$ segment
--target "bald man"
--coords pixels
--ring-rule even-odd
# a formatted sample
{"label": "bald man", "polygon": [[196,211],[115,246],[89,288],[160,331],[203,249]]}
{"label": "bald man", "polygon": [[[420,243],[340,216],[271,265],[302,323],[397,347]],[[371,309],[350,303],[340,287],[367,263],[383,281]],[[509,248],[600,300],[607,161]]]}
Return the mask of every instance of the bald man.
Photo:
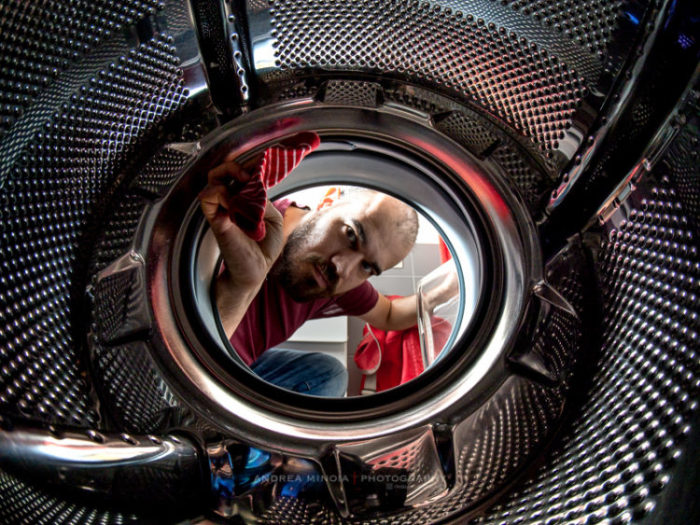
{"label": "bald man", "polygon": [[279,386],[310,395],[342,396],[347,386],[347,371],[337,360],[324,354],[278,349],[267,351],[285,341],[308,319],[345,315],[356,316],[380,330],[402,330],[416,325],[416,296],[391,300],[376,291],[366,280],[399,263],[413,249],[418,229],[417,214],[411,207],[388,195],[368,190],[360,190],[319,211],[312,211],[286,199],[267,203],[265,211],[266,235],[260,242],[253,241],[229,217],[228,206],[234,196],[230,194],[231,180],[246,182],[250,175],[233,162],[227,162],[210,171],[207,186],[199,195],[202,210],[212,229],[222,253],[225,266],[215,285],[216,302],[223,327],[237,353],[259,376]]}

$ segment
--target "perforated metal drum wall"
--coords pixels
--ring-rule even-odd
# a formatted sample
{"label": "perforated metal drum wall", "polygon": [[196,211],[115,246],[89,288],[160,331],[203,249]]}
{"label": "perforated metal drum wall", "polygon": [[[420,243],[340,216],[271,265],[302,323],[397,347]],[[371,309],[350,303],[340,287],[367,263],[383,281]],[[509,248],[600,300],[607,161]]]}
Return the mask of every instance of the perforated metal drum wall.
{"label": "perforated metal drum wall", "polygon": [[137,280],[142,277],[131,271],[118,272],[103,277],[100,272],[129,252],[142,215],[153,199],[168,189],[174,178],[192,157],[186,153],[164,147],[138,171],[129,190],[115,198],[116,209],[102,227],[88,272],[92,293],[90,317],[93,321],[89,335],[95,387],[101,395],[105,407],[119,427],[131,432],[155,432],[176,426],[185,426],[185,418],[191,423],[191,418],[160,375],[147,346],[143,341],[130,339],[120,332],[128,317],[144,306],[140,300],[135,301],[126,291],[138,286]]}
{"label": "perforated metal drum wall", "polygon": [[639,20],[648,4],[617,1],[613,2],[497,1],[492,0],[420,2],[416,0],[377,2],[252,2],[248,5],[253,19],[269,23],[270,41],[253,53],[261,77],[273,90],[285,87],[285,79],[344,71],[377,74],[427,84],[473,102],[500,118],[532,141],[542,156],[555,163],[569,158],[573,149],[564,142],[577,143],[591,124],[591,109],[598,109],[609,87],[609,78],[620,70],[632,43],[640,34]]}
{"label": "perforated metal drum wall", "polygon": [[0,492],[3,496],[0,500],[0,516],[4,523],[27,523],[44,524],[57,523],[90,525],[98,524],[148,523],[142,517],[129,513],[124,513],[112,510],[98,510],[68,501],[62,496],[43,491],[5,472],[0,472]]}
{"label": "perforated metal drum wall", "polygon": [[92,208],[118,176],[120,167],[138,146],[140,137],[153,125],[183,105],[186,99],[177,65],[175,52],[166,35],[157,35],[121,57],[117,55],[95,71],[86,70],[80,84],[55,102],[52,109],[32,116],[31,108],[25,115],[27,126],[18,120],[9,134],[20,134],[34,127],[37,132],[29,134],[15,156],[16,162],[3,164],[2,219],[3,284],[2,288],[3,350],[2,405],[8,409],[48,420],[90,425],[96,422],[95,415],[89,408],[84,383],[77,368],[79,357],[75,352],[70,315],[72,274],[83,232],[90,219]]}
{"label": "perforated metal drum wall", "polygon": [[[697,424],[698,397],[700,393],[700,362],[698,339],[700,331],[700,258],[693,222],[677,191],[665,176],[657,184],[640,188],[625,211],[615,216],[608,225],[601,247],[597,270],[603,291],[603,329],[601,354],[590,367],[593,372],[592,381],[580,395],[585,401],[580,413],[536,476],[490,511],[477,523],[550,523],[604,521],[623,523],[640,520],[647,515],[656,524],[653,511],[667,486],[675,477],[680,462],[697,469],[697,459],[686,452],[691,424]],[[677,166],[676,147],[672,148],[657,170],[657,177],[670,166]],[[685,144],[687,129],[676,139]]]}
{"label": "perforated metal drum wall", "polygon": [[136,23],[162,6],[163,2],[157,0],[93,1],[73,0],[75,1],[46,3],[37,1],[9,0],[0,5],[0,32],[3,36],[0,46],[0,68],[4,72],[0,85],[0,137],[8,133],[13,125],[37,99],[47,86],[59,79],[61,74],[124,28]]}
{"label": "perforated metal drum wall", "polygon": [[688,219],[694,229],[695,239],[700,233],[700,123],[700,106],[697,100],[700,96],[700,92],[696,91],[690,94],[694,97],[695,109],[685,118],[689,119],[687,125],[683,126],[677,138],[671,146],[671,150],[666,160],[665,173],[676,193],[679,200],[687,212]]}
{"label": "perforated metal drum wall", "polygon": [[[82,339],[88,328],[74,307],[82,301],[86,276],[95,245],[90,244],[88,232],[101,228],[95,219],[111,201],[109,197],[122,182],[124,167],[138,156],[146,138],[163,134],[157,126],[184,110],[188,94],[174,37],[180,35],[184,3],[151,1],[91,2],[79,0],[63,2],[5,1],[0,6],[0,156],[0,251],[2,255],[0,285],[0,412],[40,422],[87,427],[102,425],[87,379],[86,356],[82,354]],[[95,509],[71,503],[2,472],[0,522],[121,523],[136,519],[126,513]],[[139,201],[125,198],[123,222],[106,236],[95,263],[104,265],[135,233],[128,212],[140,214]]]}
{"label": "perforated metal drum wall", "polygon": [[[484,169],[505,175],[533,218],[546,223],[545,203],[556,186],[562,187],[598,144],[632,74],[660,14],[677,2],[657,0],[403,0],[331,1],[255,0],[227,3],[198,1],[194,11],[181,0],[62,1],[0,0],[0,432],[10,432],[13,420],[24,420],[58,437],[63,426],[78,427],[93,443],[101,438],[89,429],[158,433],[174,428],[202,436],[221,438],[173,393],[148,341],[125,338],[122,328],[150,332],[150,324],[138,325],[145,306],[127,293],[141,284],[144,260],[130,250],[144,211],[167,192],[197,152],[195,141],[250,102],[251,107],[312,98],[320,105],[408,114],[459,146]],[[453,519],[475,523],[668,522],[671,487],[700,470],[689,452],[700,427],[700,283],[699,110],[697,89],[680,115],[666,123],[676,134],[664,156],[643,159],[655,168],[605,222],[577,233],[545,270],[547,280],[582,317],[550,304],[527,342],[546,377],[514,373],[480,406],[448,424],[437,423],[407,449],[406,462],[389,454],[377,466],[439,473],[441,497],[429,504],[341,517],[325,484],[308,500],[285,495],[251,496],[251,519],[269,523],[422,523]],[[10,470],[0,472],[0,521],[4,523],[142,523],[153,517],[98,503],[85,503]],[[196,42],[193,11],[229,40],[209,39],[215,58],[229,67],[220,78],[238,77],[236,90],[220,84],[214,102],[229,105],[215,110],[210,100],[193,110],[195,95],[208,92]],[[622,123],[631,128],[625,148],[646,137],[662,111],[654,112],[656,86],[642,86]],[[579,182],[583,194],[627,173],[609,173],[623,144],[602,142],[597,162]],[[178,483],[178,470],[165,468],[146,481],[163,493]],[[600,333],[586,334],[596,302],[601,291]],[[556,439],[547,443],[571,396],[574,402]],[[551,444],[534,473],[525,469]],[[456,441],[434,441],[446,427]],[[143,494],[152,487],[134,486]]]}

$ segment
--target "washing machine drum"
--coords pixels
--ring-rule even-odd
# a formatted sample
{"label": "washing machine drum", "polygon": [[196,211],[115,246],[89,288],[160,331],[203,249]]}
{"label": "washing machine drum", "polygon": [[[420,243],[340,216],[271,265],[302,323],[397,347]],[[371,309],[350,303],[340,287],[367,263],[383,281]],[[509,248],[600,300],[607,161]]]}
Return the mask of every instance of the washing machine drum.
{"label": "washing machine drum", "polygon": [[[505,0],[365,1],[72,0],[52,3],[0,1],[0,9],[0,505],[2,523],[204,522],[259,523],[429,523],[698,522],[700,359],[698,355],[700,262],[697,61],[700,38],[698,2]],[[416,334],[402,334],[403,364],[396,365],[396,334],[369,330],[377,386],[340,397],[311,396],[267,383],[235,352],[218,315],[215,283],[222,270],[220,249],[198,203],[211,169],[226,162],[252,168],[269,148],[311,131],[321,142],[283,182],[269,188],[269,198],[338,195],[359,203],[369,189],[402,200],[421,218],[416,250],[447,262],[433,275],[415,252],[381,282],[420,284]],[[390,366],[403,366],[403,378],[385,387]],[[431,303],[434,291],[450,293]],[[417,370],[406,372],[412,354]]]}

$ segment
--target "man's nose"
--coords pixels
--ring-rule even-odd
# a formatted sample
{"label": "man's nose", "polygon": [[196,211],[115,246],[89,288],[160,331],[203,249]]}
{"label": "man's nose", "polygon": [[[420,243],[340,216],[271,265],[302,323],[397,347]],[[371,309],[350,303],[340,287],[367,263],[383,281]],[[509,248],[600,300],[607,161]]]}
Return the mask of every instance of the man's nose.
{"label": "man's nose", "polygon": [[348,279],[354,272],[362,260],[363,256],[361,253],[354,251],[343,251],[345,252],[338,253],[331,257],[330,261],[333,263],[337,271],[339,278]]}

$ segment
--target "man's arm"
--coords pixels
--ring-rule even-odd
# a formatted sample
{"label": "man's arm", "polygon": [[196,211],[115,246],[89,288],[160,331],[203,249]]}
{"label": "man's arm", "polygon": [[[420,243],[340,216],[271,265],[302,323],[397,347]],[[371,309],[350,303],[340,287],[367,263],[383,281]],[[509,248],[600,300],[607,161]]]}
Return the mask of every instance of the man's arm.
{"label": "man's arm", "polygon": [[282,226],[283,222],[282,216],[268,200],[263,218],[266,224],[266,237],[259,242],[255,242],[238,227],[229,217],[229,204],[235,196],[230,193],[228,183],[232,180],[246,182],[251,176],[234,163],[227,162],[211,170],[208,175],[208,185],[198,196],[203,213],[209,223],[221,250],[225,265],[224,271],[217,277],[215,291],[217,305],[224,330],[228,337],[232,335],[258,292],[270,269],[281,252],[283,244]]}
{"label": "man's arm", "polygon": [[413,295],[392,300],[380,293],[377,302],[373,308],[359,317],[372,326],[384,331],[395,330],[402,330],[410,328],[417,324],[417,296]]}

